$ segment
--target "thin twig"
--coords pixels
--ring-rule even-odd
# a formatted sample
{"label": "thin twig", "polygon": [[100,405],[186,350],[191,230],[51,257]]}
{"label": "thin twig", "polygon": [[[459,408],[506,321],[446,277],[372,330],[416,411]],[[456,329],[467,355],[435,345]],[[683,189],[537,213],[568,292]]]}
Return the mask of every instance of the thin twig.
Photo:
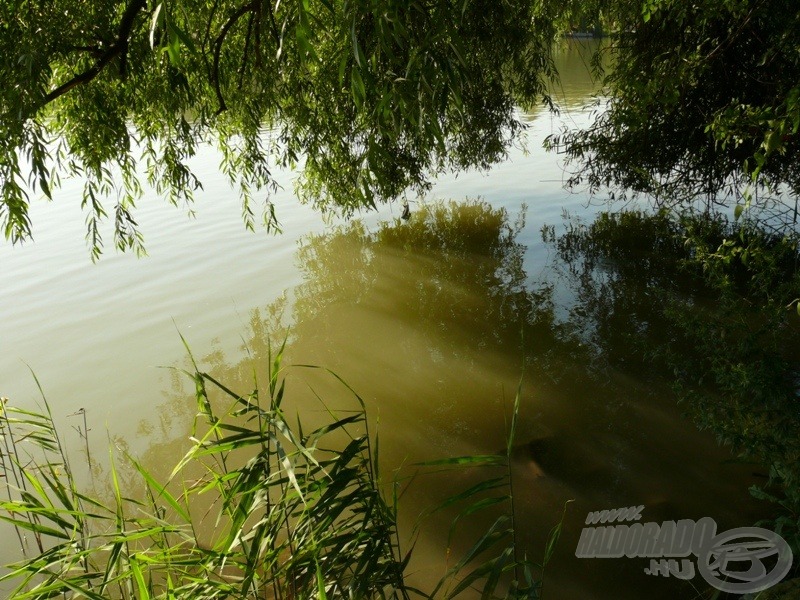
{"label": "thin twig", "polygon": [[243,85],[244,77],[247,67],[247,62],[248,62],[251,38],[253,30],[254,18],[254,13],[251,12],[247,25],[247,31],[245,39],[245,44],[242,57],[242,61],[239,75],[238,88],[241,92]]}

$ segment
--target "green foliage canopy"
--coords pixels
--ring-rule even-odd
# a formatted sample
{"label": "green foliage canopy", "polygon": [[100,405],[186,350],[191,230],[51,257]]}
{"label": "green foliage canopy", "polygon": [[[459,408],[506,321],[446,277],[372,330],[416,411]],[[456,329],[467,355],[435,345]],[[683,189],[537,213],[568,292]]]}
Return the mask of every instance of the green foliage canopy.
{"label": "green foliage canopy", "polygon": [[254,227],[253,198],[265,198],[263,216],[268,227],[278,227],[270,199],[274,167],[303,166],[298,195],[320,207],[347,213],[394,198],[408,188],[424,190],[436,174],[453,169],[488,166],[501,158],[521,127],[514,110],[546,99],[546,81],[555,75],[550,50],[557,32],[578,21],[600,24],[617,32],[613,42],[614,67],[605,78],[610,101],[591,127],[553,140],[583,167],[574,179],[596,189],[609,184],[673,201],[704,196],[718,201],[745,183],[800,189],[800,51],[800,14],[792,0],[578,0],[562,3],[545,0],[106,0],[94,2],[11,0],[0,5],[0,221],[5,237],[17,242],[33,234],[27,206],[40,194],[51,199],[62,177],[78,175],[84,182],[82,202],[95,258],[103,247],[98,223],[108,216],[114,218],[117,247],[143,250],[133,211],[144,180],[173,203],[188,203],[201,184],[188,162],[202,144],[213,143],[222,150],[222,169],[241,193],[245,223]]}
{"label": "green foliage canopy", "polygon": [[244,219],[251,228],[256,218],[250,204],[257,193],[265,194],[264,219],[267,226],[278,226],[269,198],[272,167],[304,165],[299,196],[320,206],[336,208],[345,214],[393,198],[407,188],[425,189],[433,175],[449,169],[485,167],[500,159],[521,126],[515,117],[515,105],[530,105],[545,98],[545,79],[553,74],[549,51],[557,27],[556,10],[549,2],[470,0],[101,0],[95,2],[12,0],[0,3],[0,222],[6,238],[16,242],[32,236],[28,205],[40,193],[51,199],[62,176],[80,176],[84,182],[82,204],[87,216],[88,238],[96,258],[102,247],[98,223],[107,216],[112,199],[117,247],[142,251],[142,240],[131,211],[142,192],[140,177],[175,204],[187,202],[202,184],[187,164],[202,143],[216,143],[223,153],[222,169],[242,194]]}
{"label": "green foliage canopy", "polygon": [[800,10],[793,0],[642,0],[610,0],[593,4],[618,31],[611,44],[614,66],[605,79],[608,104],[591,127],[555,140],[581,168],[572,183],[588,184],[594,191],[607,185],[653,194],[668,203],[701,197],[724,202],[728,192],[755,181],[759,186],[775,188],[785,184],[796,194],[800,186],[800,135]]}

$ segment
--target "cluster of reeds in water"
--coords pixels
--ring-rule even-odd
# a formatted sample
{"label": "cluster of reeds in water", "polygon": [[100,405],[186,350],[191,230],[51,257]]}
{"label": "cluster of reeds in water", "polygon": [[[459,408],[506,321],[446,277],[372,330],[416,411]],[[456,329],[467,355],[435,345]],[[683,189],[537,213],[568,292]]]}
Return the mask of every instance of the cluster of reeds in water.
{"label": "cluster of reeds in water", "polygon": [[[398,485],[383,485],[378,465],[378,439],[370,434],[362,399],[348,387],[362,408],[341,418],[332,414],[328,424],[309,432],[289,425],[282,408],[285,390],[281,350],[269,356],[270,372],[267,388],[240,395],[198,368],[193,358],[187,374],[194,382],[198,412],[191,450],[175,465],[168,482],[160,482],[131,456],[125,456],[139,476],[145,493],[122,489],[113,450],[110,467],[111,500],[104,501],[79,489],[46,399],[41,413],[3,403],[0,421],[0,462],[7,495],[0,503],[0,519],[13,525],[23,556],[0,579],[0,585],[14,585],[11,597],[19,599],[70,598],[108,599],[255,598],[442,598],[478,594],[483,598],[540,598],[540,570],[552,554],[561,526],[554,527],[540,565],[520,556],[516,542],[510,460],[519,403],[518,393],[504,454],[453,458],[427,463],[427,467],[492,466],[503,474],[487,478],[443,502],[441,507],[464,503],[458,518],[502,506],[503,512],[430,591],[408,585],[407,569],[414,545],[402,549],[397,525]],[[211,394],[220,394],[230,407],[219,415],[212,408]]]}

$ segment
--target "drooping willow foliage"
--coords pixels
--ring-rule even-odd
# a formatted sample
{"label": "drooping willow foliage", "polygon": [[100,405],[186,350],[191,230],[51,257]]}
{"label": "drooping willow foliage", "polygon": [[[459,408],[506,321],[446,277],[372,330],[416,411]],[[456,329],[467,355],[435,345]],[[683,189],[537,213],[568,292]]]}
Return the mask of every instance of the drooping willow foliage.
{"label": "drooping willow foliage", "polygon": [[0,222],[6,238],[17,242],[32,235],[27,205],[41,196],[55,198],[60,178],[74,174],[84,179],[83,201],[90,245],[96,258],[102,247],[99,222],[113,217],[118,248],[144,250],[133,207],[142,190],[143,179],[174,203],[188,202],[203,183],[188,163],[203,142],[221,148],[223,170],[241,193],[245,220],[250,227],[256,221],[251,199],[261,197],[266,225],[278,227],[269,197],[274,167],[303,165],[300,196],[319,205],[347,213],[393,198],[407,188],[425,189],[433,175],[444,170],[487,166],[501,159],[522,125],[515,117],[515,104],[530,105],[545,99],[546,80],[554,74],[549,50],[560,22],[555,2],[472,0],[276,0],[103,0],[96,2],[13,0],[0,5]]}
{"label": "drooping willow foliage", "polygon": [[790,0],[704,0],[686,3],[679,0],[611,0],[588,3],[608,19],[616,31],[603,51],[611,54],[612,67],[605,73],[603,97],[598,102],[597,119],[586,129],[567,131],[550,139],[550,143],[564,151],[576,167],[571,183],[597,192],[609,186],[617,193],[647,193],[663,206],[680,206],[701,199],[707,206],[739,204],[765,207],[781,192],[789,192],[789,216],[784,215],[783,224],[797,224],[797,207],[794,199],[800,191],[800,135],[800,53],[800,8]]}

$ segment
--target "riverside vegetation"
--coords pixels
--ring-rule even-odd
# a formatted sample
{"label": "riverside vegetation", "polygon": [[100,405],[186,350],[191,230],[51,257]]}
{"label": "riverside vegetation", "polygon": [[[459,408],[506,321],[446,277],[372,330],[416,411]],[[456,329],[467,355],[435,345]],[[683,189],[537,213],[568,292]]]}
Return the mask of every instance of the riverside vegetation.
{"label": "riverside vegetation", "polygon": [[629,373],[649,373],[649,379],[670,384],[685,412],[700,428],[709,430],[742,459],[766,468],[764,483],[751,488],[752,495],[774,503],[774,518],[761,524],[783,535],[797,557],[800,546],[800,413],[798,409],[798,365],[800,361],[800,283],[798,235],[788,231],[768,232],[763,222],[739,218],[733,221],[719,213],[663,211],[657,212],[627,211],[601,214],[589,225],[571,218],[563,235],[556,235],[554,227],[543,229],[544,238],[557,249],[565,275],[577,289],[577,308],[570,313],[572,328],[586,339],[590,362],[602,369],[614,368]]}
{"label": "riverside vegetation", "polygon": [[[1,174],[0,224],[7,240],[30,238],[29,202],[35,192],[51,198],[63,176],[82,176],[88,240],[94,259],[100,255],[99,223],[113,211],[116,247],[144,252],[134,215],[141,188],[139,164],[150,184],[175,204],[189,202],[201,183],[188,166],[199,144],[213,141],[223,149],[223,170],[241,191],[243,217],[250,227],[255,219],[251,199],[275,187],[269,168],[306,162],[301,196],[344,213],[394,199],[407,188],[424,190],[439,172],[497,163],[522,130],[514,106],[547,101],[546,84],[553,76],[551,42],[575,12],[616,26],[614,71],[605,79],[610,101],[592,128],[550,138],[582,167],[570,182],[652,194],[660,205],[678,209],[704,196],[708,207],[736,203],[736,217],[783,185],[794,202],[777,205],[783,221],[774,236],[765,222],[728,222],[720,217],[625,213],[551,238],[581,286],[582,302],[569,324],[592,343],[580,351],[598,366],[655,367],[653,377],[669,377],[688,413],[741,455],[769,465],[768,482],[753,491],[782,507],[771,525],[798,547],[797,332],[797,192],[800,188],[799,11],[790,0],[703,0],[689,4],[667,0],[513,3],[465,2],[454,12],[449,2],[362,2],[109,1],[79,4],[62,0],[48,3],[8,2],[0,6]],[[401,576],[404,564],[392,524],[394,503],[383,501],[370,436],[356,436],[348,450],[319,457],[316,444],[329,430],[292,434],[279,409],[283,388],[270,376],[268,407],[257,406],[258,393],[240,396],[195,369],[199,406],[208,423],[181,468],[205,463],[210,469],[197,486],[166,488],[137,466],[148,487],[148,501],[126,499],[116,482],[110,506],[78,491],[50,417],[4,407],[4,463],[12,522],[33,553],[6,578],[22,577],[20,597],[50,597],[62,592],[101,597],[113,588],[120,596],[247,595],[272,586],[272,595],[407,594]],[[487,595],[508,574],[521,583],[510,593],[536,593],[515,553],[504,552],[463,579],[484,577]],[[219,495],[220,533],[210,547],[199,543],[188,500],[208,491]],[[205,385],[217,386],[236,406],[231,415],[212,413]],[[501,523],[475,546],[479,550],[514,531]],[[313,520],[332,505],[334,527],[318,531]],[[269,197],[262,212],[267,227],[278,227]],[[364,588],[367,564],[382,588]],[[434,593],[454,594],[465,583],[443,584]],[[643,290],[628,287],[629,275],[647,283]],[[339,419],[329,427],[340,433],[353,423]],[[345,487],[329,485],[339,475]]]}
{"label": "riverside vegetation", "polygon": [[[127,457],[147,493],[132,499],[133,485],[111,465],[110,502],[79,489],[46,405],[42,415],[5,404],[0,422],[7,498],[0,506],[17,531],[26,556],[2,578],[18,586],[14,598],[46,598],[57,594],[128,598],[385,597],[451,597],[477,589],[488,596],[541,597],[542,569],[551,558],[562,526],[554,528],[538,566],[523,555],[531,546],[520,544],[511,487],[512,455],[529,446],[526,427],[516,448],[518,394],[507,445],[500,453],[430,462],[428,468],[486,467],[492,474],[441,503],[443,510],[464,503],[456,522],[482,511],[496,519],[436,586],[420,591],[405,578],[415,541],[402,546],[396,519],[405,481],[386,481],[379,470],[378,437],[370,434],[361,398],[350,389],[360,409],[306,431],[286,420],[284,348],[274,354],[267,340],[281,328],[257,319],[250,344],[256,361],[214,366],[214,376],[192,363],[185,373],[194,383],[197,418],[191,448],[166,481],[159,480],[134,459]],[[729,220],[719,215],[639,212],[603,213],[590,225],[571,218],[562,234],[545,227],[543,238],[556,250],[555,273],[573,289],[574,306],[556,316],[551,282],[540,289],[525,283],[522,246],[502,209],[477,202],[421,207],[409,224],[385,224],[370,234],[354,223],[329,237],[311,237],[301,249],[312,272],[297,292],[295,309],[314,315],[348,297],[336,292],[351,277],[365,296],[374,285],[386,255],[379,243],[396,252],[424,249],[443,254],[440,261],[424,261],[427,279],[446,282],[494,276],[490,304],[507,315],[491,326],[497,341],[475,327],[459,327],[481,341],[507,348],[506,359],[523,352],[526,378],[542,383],[559,372],[559,355],[583,369],[569,371],[569,380],[582,379],[603,398],[619,393],[607,380],[609,372],[633,373],[654,390],[672,387],[686,414],[766,476],[752,493],[774,503],[769,525],[798,550],[798,414],[795,407],[798,328],[796,310],[798,283],[796,238],[765,234],[756,223]],[[407,300],[423,321],[440,322],[451,299],[444,284],[438,296],[419,296],[412,285]],[[329,267],[343,256],[333,250],[352,238],[355,255],[343,273]],[[480,320],[482,303],[459,303],[458,325]],[[291,345],[310,335],[315,347],[321,334],[312,322],[293,331]],[[222,382],[254,382],[246,394],[235,393]],[[553,465],[544,460],[545,469],[575,469],[575,464]]]}
{"label": "riverside vegetation", "polygon": [[432,469],[482,465],[498,472],[444,502],[440,508],[466,502],[460,517],[502,507],[501,514],[432,590],[424,591],[408,585],[405,572],[415,544],[401,550],[396,521],[400,481],[384,482],[379,469],[378,437],[370,435],[362,399],[349,387],[362,409],[339,418],[333,414],[326,425],[309,432],[288,423],[282,408],[286,389],[283,348],[269,356],[269,383],[240,395],[198,368],[192,357],[192,369],[184,372],[194,381],[197,413],[191,449],[175,467],[168,482],[159,482],[131,456],[125,456],[139,475],[145,493],[136,499],[120,486],[113,448],[111,454],[111,498],[109,502],[80,490],[45,398],[42,413],[20,409],[4,399],[0,421],[1,466],[7,495],[0,505],[0,518],[13,526],[24,555],[0,580],[17,586],[10,596],[21,600],[59,597],[114,598],[364,598],[453,597],[470,587],[480,589],[483,597],[538,598],[541,587],[534,573],[546,566],[560,533],[560,523],[552,530],[541,565],[517,554],[510,461],[520,396],[516,395],[506,451],[494,455],[459,457],[426,463]]}

